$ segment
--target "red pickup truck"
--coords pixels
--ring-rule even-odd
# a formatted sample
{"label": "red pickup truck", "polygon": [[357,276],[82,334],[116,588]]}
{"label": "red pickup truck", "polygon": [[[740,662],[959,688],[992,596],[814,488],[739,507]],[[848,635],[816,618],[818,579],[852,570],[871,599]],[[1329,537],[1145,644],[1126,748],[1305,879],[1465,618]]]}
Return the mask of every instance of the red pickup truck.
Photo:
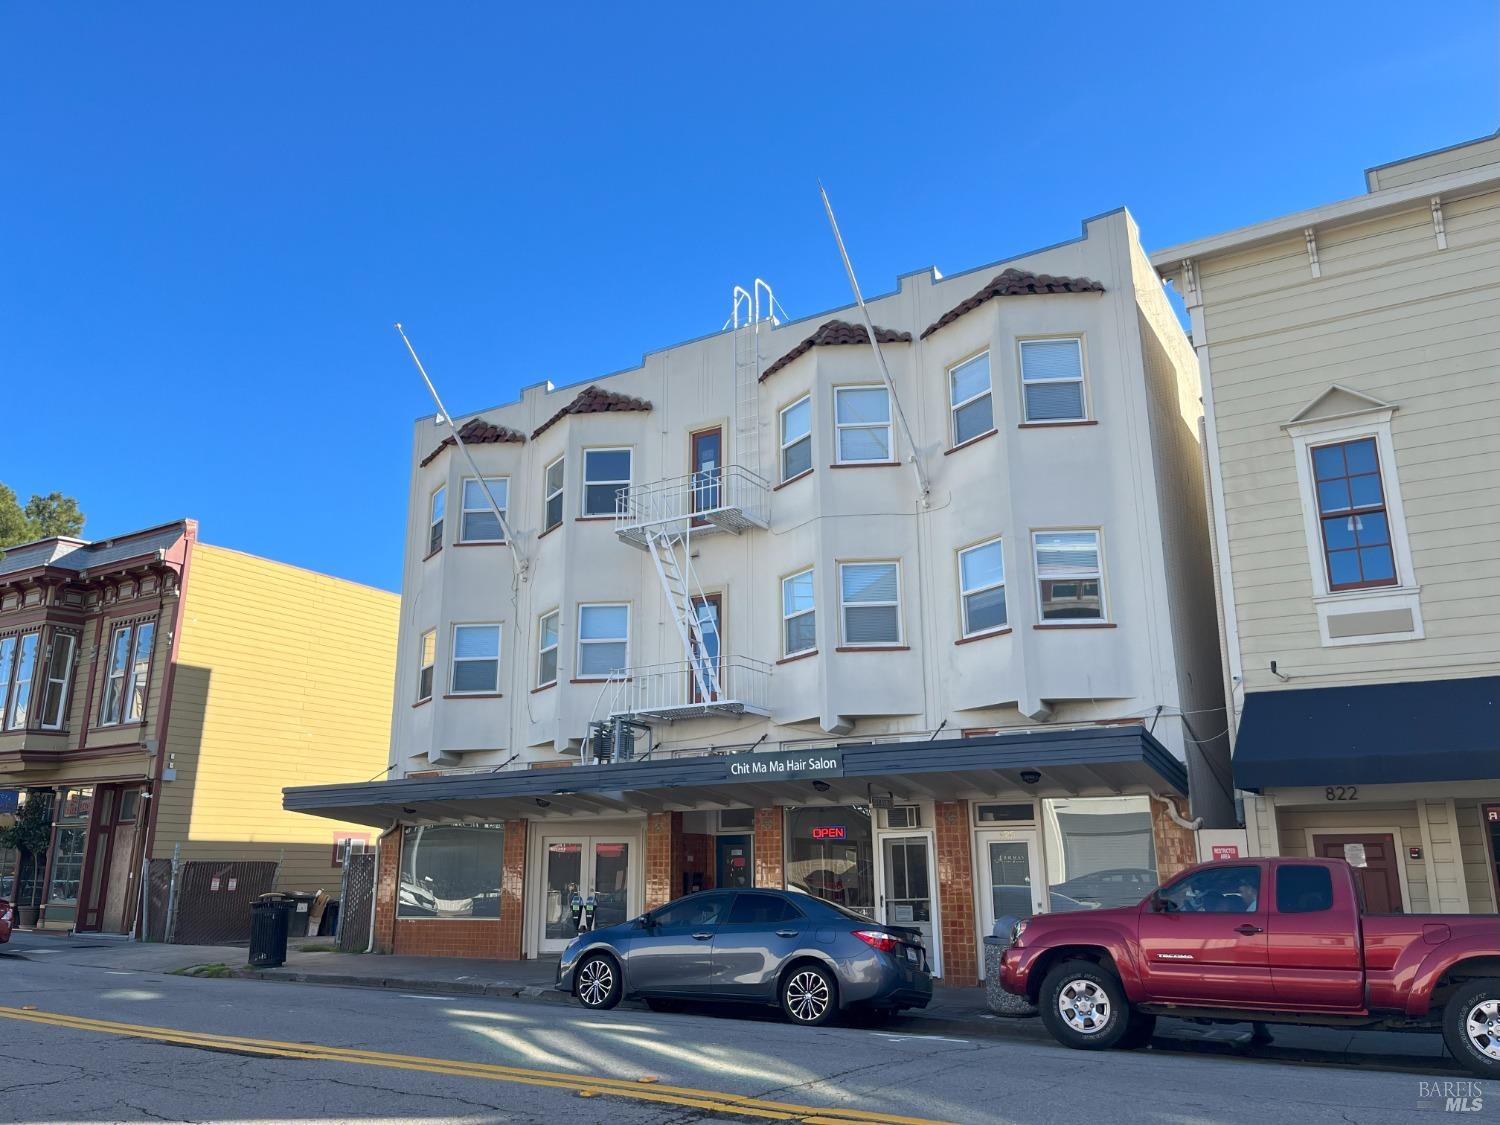
{"label": "red pickup truck", "polygon": [[1364,913],[1352,867],[1340,860],[1266,858],[1212,862],[1189,869],[1134,907],[1035,916],[1017,923],[1001,960],[1001,986],[1037,1005],[1049,1032],[1066,1046],[1087,1049],[1144,1045],[1159,1014],[1198,1020],[1403,1028],[1440,1028],[1455,1059],[1480,1076],[1500,1079],[1500,915],[1381,915]]}

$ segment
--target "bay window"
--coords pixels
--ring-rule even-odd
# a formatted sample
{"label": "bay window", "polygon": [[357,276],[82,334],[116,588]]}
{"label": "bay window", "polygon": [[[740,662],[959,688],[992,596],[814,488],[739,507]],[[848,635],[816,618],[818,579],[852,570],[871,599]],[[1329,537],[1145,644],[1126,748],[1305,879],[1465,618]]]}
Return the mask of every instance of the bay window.
{"label": "bay window", "polygon": [[899,564],[893,562],[839,563],[839,569],[844,646],[855,647],[900,645],[901,640]]}
{"label": "bay window", "polygon": [[960,445],[994,429],[990,359],[987,351],[949,369],[950,408],[952,420],[952,442],[954,446]]}
{"label": "bay window", "polygon": [[612,517],[622,510],[621,491],[630,487],[632,472],[632,449],[626,447],[585,450],[584,458],[583,517]]}
{"label": "bay window", "polygon": [[47,666],[41,715],[41,726],[45,729],[61,729],[66,723],[66,712],[77,640],[75,633],[54,632]]}
{"label": "bay window", "polygon": [[503,543],[505,539],[503,519],[507,515],[508,497],[508,478],[503,477],[487,478],[466,478],[462,485],[459,541],[463,543]]}
{"label": "bay window", "polygon": [[1006,602],[1002,540],[997,538],[976,545],[959,552],[960,594],[963,636],[968,637],[1003,628],[1008,622]]}
{"label": "bay window", "polygon": [[1103,595],[1100,533],[1097,529],[1076,531],[1034,532],[1033,539],[1041,622],[1102,621],[1106,618]]}
{"label": "bay window", "polygon": [[1082,340],[1078,338],[1021,341],[1020,358],[1023,395],[1023,413],[1026,423],[1051,423],[1086,420],[1082,348]]}
{"label": "bay window", "polygon": [[888,389],[883,384],[834,388],[837,462],[841,464],[876,463],[893,461],[891,409]]}
{"label": "bay window", "polygon": [[564,496],[565,466],[563,457],[559,457],[546,466],[544,473],[544,509],[543,532],[549,531],[562,523],[564,510]]}
{"label": "bay window", "polygon": [[814,569],[809,569],[782,579],[783,609],[783,656],[787,657],[816,650],[816,632],[814,584]]}
{"label": "bay window", "polygon": [[625,669],[628,653],[629,607],[626,603],[579,605],[576,675],[581,679],[602,679]]}
{"label": "bay window", "polygon": [[812,470],[811,405],[811,396],[805,396],[780,411],[780,451],[781,481],[786,482]]}
{"label": "bay window", "polygon": [[556,682],[558,673],[559,625],[560,615],[558,611],[553,611],[542,616],[539,621],[538,632],[538,648],[537,687],[544,687]]}
{"label": "bay window", "polygon": [[454,626],[450,689],[451,694],[493,694],[499,691],[500,650],[502,629],[499,624],[463,624]]}

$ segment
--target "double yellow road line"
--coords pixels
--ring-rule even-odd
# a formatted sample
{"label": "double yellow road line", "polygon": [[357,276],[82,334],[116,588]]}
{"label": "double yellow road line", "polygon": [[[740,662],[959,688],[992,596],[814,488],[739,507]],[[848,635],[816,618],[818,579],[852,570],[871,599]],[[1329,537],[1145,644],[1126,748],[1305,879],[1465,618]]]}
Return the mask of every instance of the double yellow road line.
{"label": "double yellow road line", "polygon": [[811,1125],[944,1125],[929,1119],[886,1114],[865,1110],[797,1105],[726,1093],[597,1076],[588,1076],[487,1063],[444,1059],[145,1026],[0,1005],[0,1017],[72,1030],[139,1038],[191,1047],[270,1057],[339,1062],[565,1090],[584,1097],[606,1096],[693,1108],[709,1112],[779,1121],[796,1121]]}

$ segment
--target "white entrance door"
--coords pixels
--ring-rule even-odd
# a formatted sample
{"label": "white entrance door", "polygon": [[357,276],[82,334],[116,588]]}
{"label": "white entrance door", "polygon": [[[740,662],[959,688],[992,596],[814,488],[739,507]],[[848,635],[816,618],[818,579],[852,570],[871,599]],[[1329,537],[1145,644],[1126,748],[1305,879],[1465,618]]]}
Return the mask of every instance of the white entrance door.
{"label": "white entrance door", "polygon": [[592,925],[596,929],[619,924],[638,912],[632,849],[636,843],[628,837],[545,837],[542,842],[542,932],[538,947],[541,952],[560,952],[578,932],[583,908],[593,904]]}
{"label": "white entrance door", "polygon": [[936,881],[931,833],[894,834],[882,833],[880,837],[881,889],[880,909],[882,921],[890,925],[908,926],[920,929],[934,976],[942,976],[941,960],[936,923]]}
{"label": "white entrance door", "polygon": [[1034,831],[1007,830],[982,830],[976,833],[978,860],[977,882],[981,900],[982,937],[990,935],[998,918],[1022,918],[1047,911],[1047,888],[1040,860],[1037,835]]}

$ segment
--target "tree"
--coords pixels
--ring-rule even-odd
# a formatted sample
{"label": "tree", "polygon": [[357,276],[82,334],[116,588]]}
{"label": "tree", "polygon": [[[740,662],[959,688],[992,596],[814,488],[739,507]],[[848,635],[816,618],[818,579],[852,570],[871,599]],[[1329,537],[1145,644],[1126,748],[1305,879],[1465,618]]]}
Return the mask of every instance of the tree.
{"label": "tree", "polygon": [[0,827],[0,847],[17,850],[20,856],[20,869],[16,892],[16,906],[35,907],[39,905],[41,884],[46,852],[50,841],[52,823],[50,793],[32,792],[25,803],[20,805],[12,824]]}
{"label": "tree", "polygon": [[85,518],[75,499],[56,492],[45,495],[33,494],[23,510],[14,490],[0,482],[0,549],[37,539],[60,535],[78,535],[83,529]]}

